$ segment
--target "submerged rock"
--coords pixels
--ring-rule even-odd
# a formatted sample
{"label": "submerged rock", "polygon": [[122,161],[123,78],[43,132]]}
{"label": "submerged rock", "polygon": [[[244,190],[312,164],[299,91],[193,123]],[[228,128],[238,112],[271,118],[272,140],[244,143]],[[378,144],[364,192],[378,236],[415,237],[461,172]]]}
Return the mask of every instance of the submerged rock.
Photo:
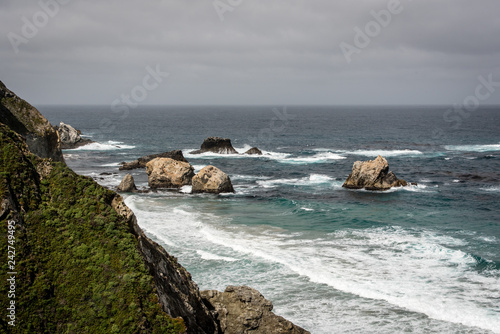
{"label": "submerged rock", "polygon": [[131,162],[121,162],[122,166],[118,170],[130,170],[140,168],[145,168],[147,163],[152,160],[158,158],[170,158],[179,161],[184,162],[188,162],[184,157],[181,150],[175,150],[162,153],[144,156],[137,159]]}
{"label": "submerged rock", "polygon": [[253,155],[261,155],[263,154],[261,150],[256,147],[254,147],[250,149],[245,152],[244,154]]}
{"label": "submerged rock", "polygon": [[209,165],[200,170],[198,174],[193,177],[192,182],[192,193],[215,193],[217,194],[222,193],[234,192],[234,188],[228,175],[216,167]]}
{"label": "submerged rock", "polygon": [[212,311],[220,327],[221,332],[225,334],[253,333],[258,334],[280,333],[295,334],[304,334],[309,332],[272,312],[273,306],[271,302],[263,297],[257,290],[244,286],[228,286],[224,292],[220,292],[215,290],[202,291],[201,295],[204,301]]}
{"label": "submerged rock", "polygon": [[191,185],[194,174],[194,168],[188,163],[179,161],[169,158],[155,158],[146,164],[146,171],[148,178],[149,186],[154,189],[161,188],[179,188],[185,185]]}
{"label": "submerged rock", "polygon": [[199,150],[193,151],[189,153],[194,154],[198,154],[207,152],[211,152],[221,154],[239,154],[233,147],[230,139],[226,138],[214,137],[210,137],[205,139]]}
{"label": "submerged rock", "polygon": [[59,126],[55,126],[55,127],[59,134],[62,149],[71,149],[86,145],[92,143],[93,141],[89,139],[81,137],[81,131],[74,128],[70,125],[60,122]]}
{"label": "submerged rock", "polygon": [[375,160],[365,161],[356,161],[353,165],[352,172],[343,185],[343,187],[351,189],[359,189],[376,190],[381,191],[390,189],[392,187],[406,186],[407,182],[404,180],[398,179],[394,173],[389,171],[389,165],[386,159],[379,155]]}
{"label": "submerged rock", "polygon": [[122,192],[133,192],[137,191],[133,176],[131,174],[127,174],[122,180],[120,184],[117,188],[117,191]]}

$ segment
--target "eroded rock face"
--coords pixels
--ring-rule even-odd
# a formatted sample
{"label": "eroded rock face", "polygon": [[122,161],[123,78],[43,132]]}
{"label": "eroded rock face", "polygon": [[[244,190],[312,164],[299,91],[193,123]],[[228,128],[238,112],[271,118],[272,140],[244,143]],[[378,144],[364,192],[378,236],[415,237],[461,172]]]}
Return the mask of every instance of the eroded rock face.
{"label": "eroded rock face", "polygon": [[137,190],[134,180],[133,176],[129,174],[127,174],[122,180],[119,186],[118,185],[117,191],[122,192],[133,192]]}
{"label": "eroded rock face", "polygon": [[239,154],[233,147],[230,139],[226,138],[214,137],[210,137],[205,139],[202,145],[200,150],[192,151],[191,154],[198,154],[206,152],[211,152],[221,154]]}
{"label": "eroded rock face", "polygon": [[193,177],[192,182],[192,193],[213,193],[217,194],[221,193],[234,192],[234,188],[228,175],[216,167],[209,165],[200,170],[200,172]]}
{"label": "eroded rock face", "polygon": [[285,319],[272,313],[273,306],[271,302],[263,297],[257,290],[244,286],[228,286],[224,292],[220,292],[215,290],[202,291],[201,295],[208,307],[213,313],[220,327],[222,333],[227,334],[253,333],[258,334],[281,333],[298,334],[309,333],[309,332]]}
{"label": "eroded rock face", "polygon": [[30,151],[41,158],[50,158],[56,161],[64,161],[62,153],[58,134],[45,117],[34,107],[11,91],[0,81],[0,122],[3,123],[19,134],[25,139]]}
{"label": "eroded rock face", "polygon": [[162,153],[144,156],[137,159],[131,162],[123,162],[119,170],[130,170],[140,168],[145,168],[147,163],[152,160],[156,158],[171,158],[171,159],[183,162],[188,162],[184,157],[181,150],[176,150],[172,151]]}
{"label": "eroded rock face", "polygon": [[188,163],[179,161],[169,158],[155,158],[146,164],[146,171],[148,178],[149,186],[154,189],[161,188],[180,188],[185,185],[191,185],[194,174],[194,168]]}
{"label": "eroded rock face", "polygon": [[356,161],[353,165],[352,173],[348,177],[343,186],[343,187],[351,189],[359,189],[376,190],[381,191],[390,189],[392,187],[407,186],[407,181],[398,179],[394,173],[389,171],[389,165],[386,159],[379,155],[375,160],[365,161]]}
{"label": "eroded rock face", "polygon": [[261,155],[263,154],[261,150],[256,147],[254,147],[250,149],[245,152],[245,154],[254,155]]}
{"label": "eroded rock face", "polygon": [[71,149],[79,147],[94,142],[89,139],[81,137],[81,131],[74,128],[70,125],[61,122],[56,128],[59,134],[62,149]]}

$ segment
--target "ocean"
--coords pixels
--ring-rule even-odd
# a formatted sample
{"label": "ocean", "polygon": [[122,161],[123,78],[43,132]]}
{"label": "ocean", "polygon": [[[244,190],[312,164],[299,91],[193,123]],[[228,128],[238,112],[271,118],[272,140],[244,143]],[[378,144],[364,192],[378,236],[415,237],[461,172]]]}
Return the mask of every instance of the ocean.
{"label": "ocean", "polygon": [[[79,129],[96,143],[64,152],[67,164],[77,173],[93,177],[102,185],[115,189],[127,172],[118,170],[119,163],[150,154],[180,149],[197,171],[211,163],[231,176],[236,193],[223,195],[191,194],[189,187],[141,194],[125,194],[127,204],[136,214],[140,225],[151,238],[159,243],[189,271],[201,289],[224,290],[227,285],[247,285],[257,289],[274,304],[275,313],[314,333],[500,333],[500,107],[482,107],[467,113],[458,113],[445,106],[398,107],[260,106],[140,106],[115,112],[108,106],[40,106],[39,110],[54,124],[67,123]],[[380,192],[343,189],[342,185],[356,160],[372,160],[379,155],[385,157],[395,175],[417,185]],[[263,156],[191,154],[209,136],[229,137],[238,152],[257,146],[264,152]],[[138,188],[148,187],[145,170],[132,170]]]}

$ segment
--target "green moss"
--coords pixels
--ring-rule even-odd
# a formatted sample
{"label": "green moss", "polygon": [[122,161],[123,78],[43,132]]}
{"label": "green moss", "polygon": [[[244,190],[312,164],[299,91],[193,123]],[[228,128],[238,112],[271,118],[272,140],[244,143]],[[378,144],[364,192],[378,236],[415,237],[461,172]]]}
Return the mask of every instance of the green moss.
{"label": "green moss", "polygon": [[[126,223],[110,206],[115,194],[97,184],[89,178],[77,175],[62,163],[52,163],[52,173],[40,182],[35,166],[37,159],[23,154],[23,145],[13,133],[0,124],[0,194],[5,197],[9,192],[14,193],[24,224],[16,229],[16,269],[18,273],[16,280],[16,328],[0,322],[0,329],[15,333],[106,333],[110,332],[131,333],[177,333],[186,331],[182,319],[173,319],[163,312],[156,296],[152,279],[137,248],[137,240],[130,232]],[[0,238],[7,241],[7,221],[14,217],[10,213],[0,223]],[[3,309],[7,304],[7,284],[1,284],[0,301]],[[7,244],[1,242],[0,258],[7,259]],[[7,270],[6,264],[2,263],[0,278],[5,283]]]}

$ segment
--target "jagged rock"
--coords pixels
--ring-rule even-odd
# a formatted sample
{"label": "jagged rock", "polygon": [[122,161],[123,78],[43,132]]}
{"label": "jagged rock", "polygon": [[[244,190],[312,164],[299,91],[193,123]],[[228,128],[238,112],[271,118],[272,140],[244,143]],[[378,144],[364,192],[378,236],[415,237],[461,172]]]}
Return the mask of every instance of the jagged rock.
{"label": "jagged rock", "polygon": [[147,237],[138,225],[136,216],[125,204],[121,195],[116,195],[112,201],[111,205],[118,214],[126,219],[131,231],[138,239],[138,247],[154,280],[159,300],[165,312],[173,317],[182,317],[187,327],[187,333],[198,334],[214,334],[218,332],[216,324],[211,313],[206,306],[201,297],[198,286],[192,279],[191,275],[183,266],[179,264],[176,258],[168,254],[165,249]]}
{"label": "jagged rock", "polygon": [[343,187],[351,189],[358,189],[377,190],[381,191],[390,189],[392,187],[407,186],[407,181],[398,179],[394,173],[389,171],[389,166],[386,159],[379,155],[375,160],[367,161],[356,161],[353,165],[352,172],[343,185]]}
{"label": "jagged rock", "polygon": [[220,327],[222,333],[227,334],[253,333],[258,334],[280,333],[295,334],[304,334],[309,332],[297,326],[280,316],[275,315],[272,311],[273,307],[272,303],[264,298],[257,290],[244,286],[228,286],[224,292],[220,292],[215,290],[202,291],[201,295],[208,307],[213,313]]}
{"label": "jagged rock", "polygon": [[263,154],[261,150],[256,147],[254,147],[250,149],[245,152],[245,154],[254,155],[261,155]]}
{"label": "jagged rock", "polygon": [[129,174],[126,174],[124,178],[122,180],[120,184],[117,188],[117,191],[122,192],[133,192],[137,190],[134,180],[133,176]]}
{"label": "jagged rock", "polygon": [[62,149],[72,149],[92,143],[93,141],[89,139],[81,137],[81,131],[74,128],[70,125],[60,122],[59,126],[55,126],[55,127],[59,134]]}
{"label": "jagged rock", "polygon": [[221,154],[239,154],[233,147],[230,139],[226,138],[214,137],[210,137],[205,139],[202,145],[200,150],[189,152],[192,154],[198,154],[206,152],[211,152]]}
{"label": "jagged rock", "polygon": [[191,185],[192,179],[194,175],[194,168],[188,163],[179,161],[169,158],[155,158],[146,164],[146,172],[148,176],[149,186],[154,189],[161,188],[179,188],[185,185]]}
{"label": "jagged rock", "polygon": [[34,107],[11,91],[0,81],[0,122],[3,123],[19,134],[25,139],[30,151],[41,158],[50,158],[56,161],[64,161],[59,140],[59,136],[57,132],[43,115]]}
{"label": "jagged rock", "polygon": [[193,177],[192,182],[192,193],[214,193],[218,194],[221,193],[234,192],[234,188],[228,175],[217,168],[213,166],[209,165],[201,169],[199,173]]}
{"label": "jagged rock", "polygon": [[173,151],[165,152],[163,153],[144,156],[137,159],[131,162],[121,162],[122,166],[118,170],[130,170],[140,168],[145,168],[147,163],[152,160],[156,158],[170,158],[179,161],[184,162],[188,162],[184,157],[181,150],[175,150]]}

